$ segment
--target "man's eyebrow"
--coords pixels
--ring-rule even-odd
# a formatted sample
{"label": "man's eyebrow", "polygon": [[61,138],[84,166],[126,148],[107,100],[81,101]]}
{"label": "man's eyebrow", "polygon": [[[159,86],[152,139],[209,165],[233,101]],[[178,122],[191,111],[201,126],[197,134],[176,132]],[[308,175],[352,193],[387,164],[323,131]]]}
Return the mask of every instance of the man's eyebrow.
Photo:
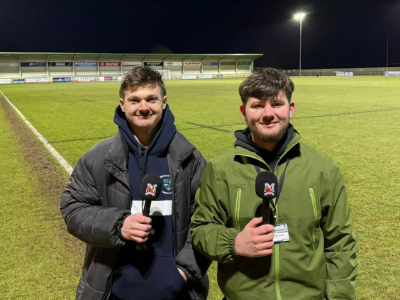
{"label": "man's eyebrow", "polygon": [[[158,97],[158,95],[156,94],[152,94],[148,95],[144,98],[147,99],[153,97]],[[141,99],[141,97],[134,95],[127,98],[128,99]]]}
{"label": "man's eyebrow", "polygon": [[158,97],[158,94],[151,94],[146,97],[146,98],[153,97]]}
{"label": "man's eyebrow", "polygon": [[273,98],[268,99],[273,102],[283,102],[284,100],[285,99],[275,97]]}

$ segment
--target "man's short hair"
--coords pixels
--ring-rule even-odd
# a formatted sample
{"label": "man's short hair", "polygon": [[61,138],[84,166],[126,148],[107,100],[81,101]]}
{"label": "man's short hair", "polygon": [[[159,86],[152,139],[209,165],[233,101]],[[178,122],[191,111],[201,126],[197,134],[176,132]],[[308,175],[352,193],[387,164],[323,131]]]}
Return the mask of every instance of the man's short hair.
{"label": "man's short hair", "polygon": [[164,84],[162,80],[162,75],[158,72],[152,68],[148,67],[137,66],[137,67],[132,68],[132,70],[125,74],[122,81],[119,93],[120,98],[124,99],[126,90],[132,88],[136,89],[139,87],[143,87],[149,85],[154,85],[152,86],[158,85],[161,89],[161,94],[163,98],[166,94],[166,89]]}
{"label": "man's short hair", "polygon": [[256,72],[248,77],[239,87],[239,92],[243,105],[245,105],[249,97],[252,97],[263,100],[267,100],[275,97],[279,95],[280,91],[284,92],[287,98],[289,103],[291,102],[291,97],[294,90],[294,85],[289,76],[286,75],[272,68],[266,68]]}

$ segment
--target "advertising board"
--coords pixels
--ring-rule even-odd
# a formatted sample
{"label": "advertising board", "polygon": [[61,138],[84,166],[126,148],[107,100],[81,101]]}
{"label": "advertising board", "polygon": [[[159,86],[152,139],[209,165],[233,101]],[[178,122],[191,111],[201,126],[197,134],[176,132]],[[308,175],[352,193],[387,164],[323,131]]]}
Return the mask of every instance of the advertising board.
{"label": "advertising board", "polygon": [[53,77],[52,82],[71,82],[71,78],[69,77],[59,77],[58,78],[54,78]]}
{"label": "advertising board", "polygon": [[164,62],[164,65],[168,67],[177,66],[181,67],[183,63],[180,61],[171,61],[167,62]]}
{"label": "advertising board", "polygon": [[203,65],[206,66],[217,66],[220,64],[217,62],[203,62]]}
{"label": "advertising board", "polygon": [[0,62],[0,67],[7,66],[15,67],[18,66],[18,62]]}
{"label": "advertising board", "polygon": [[94,77],[76,77],[75,80],[77,82],[90,82],[94,81]]}
{"label": "advertising board", "polygon": [[144,66],[155,67],[159,66],[163,66],[163,62],[144,62]]}
{"label": "advertising board", "polygon": [[182,79],[196,79],[197,77],[197,75],[193,74],[186,74],[185,76],[185,73],[182,77]]}
{"label": "advertising board", "polygon": [[121,62],[99,62],[99,66],[104,67],[114,67],[121,66]]}
{"label": "advertising board", "polygon": [[97,67],[97,62],[75,62],[75,67]]}
{"label": "advertising board", "polygon": [[201,62],[184,62],[184,65],[187,66],[200,66],[201,64]]}
{"label": "advertising board", "polygon": [[73,62],[48,62],[48,66],[50,67],[59,66],[67,66],[71,67],[73,64]]}
{"label": "advertising board", "polygon": [[125,66],[142,66],[142,62],[131,62],[127,61],[125,62],[126,61],[122,62],[122,65]]}
{"label": "advertising board", "polygon": [[11,79],[0,79],[0,84],[10,84],[11,83]]}
{"label": "advertising board", "polygon": [[116,77],[112,78],[114,77],[99,77],[99,81],[111,81],[116,80]]}
{"label": "advertising board", "polygon": [[46,62],[21,62],[21,67],[44,67],[46,66]]}
{"label": "advertising board", "polygon": [[388,77],[400,77],[400,71],[385,71],[385,76]]}
{"label": "advertising board", "polygon": [[235,62],[224,61],[219,63],[222,65],[235,65]]}

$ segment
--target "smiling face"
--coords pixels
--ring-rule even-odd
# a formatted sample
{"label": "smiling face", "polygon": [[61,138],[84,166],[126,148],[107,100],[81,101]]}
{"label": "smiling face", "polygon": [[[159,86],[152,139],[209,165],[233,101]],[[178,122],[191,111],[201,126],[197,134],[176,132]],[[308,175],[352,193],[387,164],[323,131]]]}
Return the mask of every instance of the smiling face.
{"label": "smiling face", "polygon": [[158,124],[162,118],[163,111],[166,107],[167,101],[167,97],[162,95],[160,86],[156,84],[148,84],[143,86],[136,86],[126,89],[124,95],[124,99],[120,98],[120,106],[136,136],[140,137],[144,136],[153,137],[158,129]]}
{"label": "smiling face", "polygon": [[240,106],[240,111],[250,130],[253,142],[264,149],[272,152],[284,135],[289,125],[289,122],[294,112],[295,108],[294,102],[289,103],[288,99],[283,91],[280,91],[278,96],[266,100],[262,100],[254,97],[249,97],[245,105]]}

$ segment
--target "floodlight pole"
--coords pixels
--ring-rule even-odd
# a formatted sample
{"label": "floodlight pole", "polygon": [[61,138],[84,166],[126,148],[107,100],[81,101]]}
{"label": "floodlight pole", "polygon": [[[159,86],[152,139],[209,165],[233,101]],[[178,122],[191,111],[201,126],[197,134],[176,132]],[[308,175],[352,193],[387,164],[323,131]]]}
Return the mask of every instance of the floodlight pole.
{"label": "floodlight pole", "polygon": [[301,77],[301,57],[302,39],[302,21],[306,14],[304,13],[298,13],[294,15],[294,18],[299,20],[300,22],[300,38],[299,55],[299,77]]}
{"label": "floodlight pole", "polygon": [[302,19],[304,18],[300,17],[300,42],[299,57],[299,77],[301,77],[301,60],[302,54],[301,56],[302,42]]}

